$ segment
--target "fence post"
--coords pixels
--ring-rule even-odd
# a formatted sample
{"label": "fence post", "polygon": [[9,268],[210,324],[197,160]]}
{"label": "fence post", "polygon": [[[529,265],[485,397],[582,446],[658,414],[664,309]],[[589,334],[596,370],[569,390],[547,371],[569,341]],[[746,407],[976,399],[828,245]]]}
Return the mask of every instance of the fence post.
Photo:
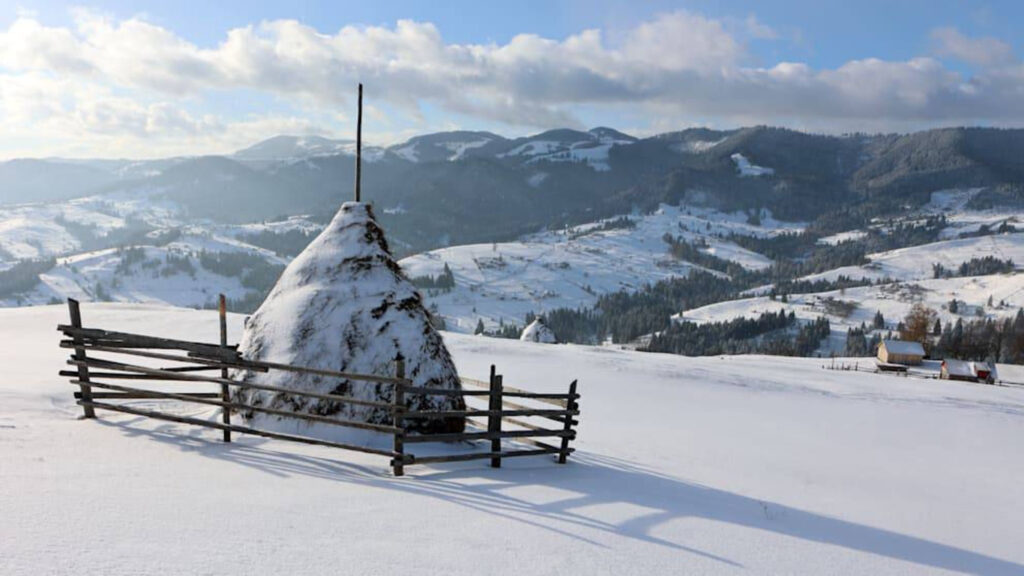
{"label": "fence post", "polygon": [[[220,333],[220,344],[223,348],[227,346],[226,296],[220,293],[218,306]],[[221,400],[227,405],[230,401],[230,391],[227,384],[221,383]],[[224,406],[222,409],[222,422],[226,425],[231,425],[230,411],[230,407]],[[231,429],[223,429],[223,442],[231,443]],[[229,377],[227,368],[221,368],[221,377],[225,379]]]}
{"label": "fence post", "polygon": [[[564,424],[564,430],[567,434],[562,438],[560,450],[558,458],[558,463],[562,464],[566,463],[569,453],[569,449],[570,435],[567,433],[572,432],[573,423],[575,416],[568,414]],[[570,385],[569,390],[569,397],[567,403],[567,410],[572,411],[578,410],[578,404],[575,399],[577,384],[575,379]]]}
{"label": "fence post", "polygon": [[[394,384],[393,405],[393,426],[398,429],[394,434],[394,438],[393,451],[395,454],[392,461],[393,473],[396,476],[404,476],[404,413],[406,409],[404,399],[405,383],[399,382]],[[405,366],[403,357],[399,357],[396,361],[396,377],[401,380],[405,378]]]}
{"label": "fence post", "polygon": [[[503,377],[495,373],[496,369],[492,364],[490,376],[489,398],[488,433],[500,434],[501,430],[503,400],[502,397],[502,383]],[[500,454],[502,448],[501,437],[495,437],[491,439],[491,447],[490,449],[492,454]],[[492,456],[490,463],[491,467],[496,468],[501,468],[501,456]]]}
{"label": "fence post", "polygon": [[[81,398],[85,418],[95,418],[95,414],[94,407],[90,404],[92,400],[91,386],[87,384],[90,380],[88,367],[83,365],[78,365],[78,380],[84,384],[80,384]],[[79,303],[76,299],[68,298],[68,304],[70,317],[72,326],[76,328],[81,328],[82,324]],[[82,361],[87,360],[85,349],[79,346],[82,342],[81,336],[74,336],[73,341],[76,346],[74,356],[75,360]]]}

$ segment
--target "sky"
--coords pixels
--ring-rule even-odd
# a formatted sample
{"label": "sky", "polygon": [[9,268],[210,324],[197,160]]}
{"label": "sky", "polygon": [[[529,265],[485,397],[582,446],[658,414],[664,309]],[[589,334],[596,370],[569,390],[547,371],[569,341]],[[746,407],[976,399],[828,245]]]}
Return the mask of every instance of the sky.
{"label": "sky", "polygon": [[354,132],[356,84],[365,83],[365,137],[370,144],[389,145],[419,134],[453,129],[487,130],[514,137],[559,127],[611,126],[640,137],[699,125],[722,129],[764,123],[815,132],[903,132],[949,125],[1024,126],[1024,1],[976,2],[946,0],[816,1],[521,0],[503,4],[475,1],[322,2],[216,1],[63,3],[0,1],[0,157],[143,157],[228,153],[277,134],[312,134],[349,139]]}

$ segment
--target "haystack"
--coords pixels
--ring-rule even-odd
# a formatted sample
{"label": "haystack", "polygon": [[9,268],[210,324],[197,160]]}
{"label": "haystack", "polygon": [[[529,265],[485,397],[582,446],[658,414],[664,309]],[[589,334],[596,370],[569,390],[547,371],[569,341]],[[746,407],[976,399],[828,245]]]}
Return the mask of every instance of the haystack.
{"label": "haystack", "polygon": [[[453,362],[419,294],[403,273],[391,254],[384,235],[368,205],[355,202],[346,202],[323,232],[290,263],[262,305],[249,320],[238,348],[245,358],[352,373],[394,375],[396,358],[404,358],[406,375],[418,387],[457,389],[461,387]],[[391,415],[387,410],[272,392],[241,389],[233,391],[238,400],[253,405],[372,423],[391,424]],[[247,372],[242,375],[246,381],[314,392],[387,402],[393,401],[393,386],[272,370],[268,373]],[[462,397],[406,395],[406,406],[411,410],[465,410]],[[406,421],[407,429],[420,432],[456,432],[464,430],[463,418]],[[242,416],[259,419],[262,426],[272,425],[278,418],[251,412]],[[345,436],[348,428],[332,427],[331,436]]]}
{"label": "haystack", "polygon": [[543,343],[557,343],[557,339],[553,331],[538,317],[521,332],[520,341],[525,341]]}

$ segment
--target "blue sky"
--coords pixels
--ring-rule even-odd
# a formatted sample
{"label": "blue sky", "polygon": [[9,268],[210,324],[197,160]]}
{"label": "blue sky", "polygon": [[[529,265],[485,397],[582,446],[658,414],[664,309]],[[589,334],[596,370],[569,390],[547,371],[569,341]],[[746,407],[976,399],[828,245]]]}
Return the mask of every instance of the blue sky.
{"label": "blue sky", "polygon": [[950,124],[1021,125],[1024,121],[1024,69],[1020,57],[1024,2],[903,1],[875,2],[609,1],[522,1],[503,4],[449,0],[440,2],[101,2],[71,5],[61,2],[0,2],[0,85],[0,127],[13,136],[0,141],[0,157],[28,155],[167,154],[184,150],[221,151],[282,130],[344,136],[350,132],[352,86],[361,80],[367,83],[369,137],[385,144],[418,133],[451,128],[488,129],[515,136],[561,125],[584,127],[602,124],[644,134],[697,125],[727,127],[763,122],[816,131],[903,131]]}

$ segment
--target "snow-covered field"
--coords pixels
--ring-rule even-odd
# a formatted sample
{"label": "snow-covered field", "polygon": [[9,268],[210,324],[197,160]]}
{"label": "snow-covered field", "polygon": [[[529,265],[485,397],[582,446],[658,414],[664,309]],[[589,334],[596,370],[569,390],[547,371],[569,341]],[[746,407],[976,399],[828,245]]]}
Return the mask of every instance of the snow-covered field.
{"label": "snow-covered field", "polygon": [[767,215],[760,226],[749,224],[744,214],[726,214],[702,208],[663,206],[653,214],[631,217],[637,226],[629,229],[598,230],[599,223],[529,236],[516,242],[459,246],[436,250],[402,259],[401,265],[409,276],[440,276],[446,263],[455,277],[456,287],[449,293],[427,294],[427,302],[434,303],[452,331],[471,332],[481,318],[490,329],[502,321],[521,325],[528,312],[541,313],[554,308],[591,306],[600,295],[624,289],[633,290],[665,278],[688,275],[693,265],[672,259],[662,238],[666,233],[688,240],[707,242],[706,253],[735,262],[749,269],[762,269],[772,264],[768,258],[717,237],[731,233],[765,236],[801,229],[799,224],[778,222]]}
{"label": "snow-covered field", "polygon": [[1013,233],[942,241],[928,244],[868,255],[869,263],[862,266],[847,266],[804,277],[809,280],[827,279],[834,280],[841,276],[879,280],[919,280],[933,277],[933,264],[942,264],[947,270],[955,271],[959,265],[972,259],[992,256],[1002,260],[1009,259],[1019,266],[1024,263],[1024,233]]}
{"label": "snow-covered field", "polygon": [[[817,293],[788,295],[788,303],[762,296],[722,302],[684,311],[674,318],[696,322],[719,322],[741,317],[754,318],[765,312],[793,311],[799,319],[812,320],[821,316],[827,316],[833,330],[844,332],[863,323],[870,326],[876,311],[881,311],[887,322],[887,329],[894,330],[898,321],[905,317],[915,303],[921,303],[935,311],[944,324],[961,319],[968,321],[981,317],[996,318],[1012,317],[1024,304],[1024,274],[1015,274],[926,280],[882,285],[860,287]],[[857,307],[847,316],[831,313],[825,302],[829,299],[855,303]],[[948,311],[948,303],[955,298],[958,302],[958,314]],[[990,296],[994,306],[987,306]]]}
{"label": "snow-covered field", "polygon": [[[100,412],[99,421],[80,421],[70,386],[55,374],[65,363],[54,326],[66,320],[65,307],[0,309],[0,347],[6,372],[0,383],[0,571],[9,575],[99,572],[106,574],[618,574],[861,574],[1024,574],[1024,483],[1024,389],[822,370],[817,360],[763,357],[689,358],[586,347],[535,344],[450,334],[445,337],[462,374],[480,377],[496,362],[508,385],[561,391],[570,379],[580,379],[582,417],[577,452],[564,467],[543,458],[511,459],[496,470],[478,462],[409,468],[404,478],[392,478],[382,458],[241,436],[230,446],[218,442],[218,432]],[[215,313],[133,305],[84,305],[85,324],[212,341],[217,333]],[[232,341],[239,335],[243,317],[230,316]],[[214,417],[215,413],[181,407],[189,413]]]}
{"label": "snow-covered field", "polygon": [[[178,306],[199,307],[211,305],[221,293],[234,300],[243,298],[252,290],[243,284],[241,274],[230,276],[214,273],[202,267],[198,255],[202,252],[222,254],[247,253],[270,265],[284,266],[288,261],[267,250],[246,244],[231,237],[212,234],[200,229],[186,232],[174,241],[162,246],[146,246],[142,248],[144,261],[136,263],[125,269],[123,265],[124,256],[116,249],[97,250],[59,258],[55,267],[40,275],[40,283],[30,292],[14,297],[0,298],[0,306],[14,306],[44,304],[70,297],[85,301],[102,300],[165,304]],[[190,270],[166,266],[169,259],[187,259]]]}

